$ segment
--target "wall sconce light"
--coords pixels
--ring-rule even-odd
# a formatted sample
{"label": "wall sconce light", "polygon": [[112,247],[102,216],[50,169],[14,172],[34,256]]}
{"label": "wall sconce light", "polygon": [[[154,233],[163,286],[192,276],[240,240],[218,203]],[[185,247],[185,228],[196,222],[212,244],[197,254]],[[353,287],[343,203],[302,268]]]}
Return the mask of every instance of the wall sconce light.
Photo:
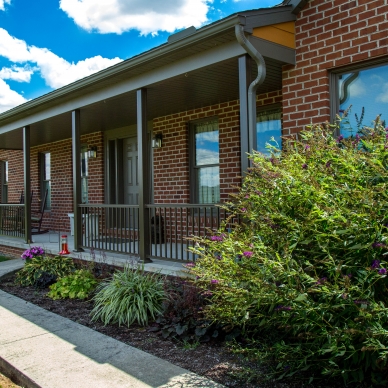
{"label": "wall sconce light", "polygon": [[93,146],[88,149],[88,155],[89,159],[92,159],[97,157],[97,147]]}
{"label": "wall sconce light", "polygon": [[162,146],[162,134],[156,134],[152,140],[152,148],[161,148]]}

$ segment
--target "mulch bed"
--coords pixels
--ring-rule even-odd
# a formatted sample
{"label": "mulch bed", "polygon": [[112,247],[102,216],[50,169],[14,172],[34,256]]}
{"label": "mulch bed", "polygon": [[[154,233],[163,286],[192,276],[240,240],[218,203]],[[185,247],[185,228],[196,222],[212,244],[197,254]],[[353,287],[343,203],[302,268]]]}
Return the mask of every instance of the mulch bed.
{"label": "mulch bed", "polygon": [[[203,343],[193,348],[188,348],[185,344],[163,339],[157,332],[153,332],[146,328],[135,325],[129,327],[119,326],[115,324],[105,326],[99,322],[92,322],[90,318],[90,312],[92,308],[92,302],[88,300],[63,299],[54,301],[46,296],[48,289],[43,290],[32,287],[22,287],[14,283],[14,275],[0,282],[0,289],[52,312],[67,318],[120,341],[161,358],[181,367],[220,383],[227,387],[252,388],[271,387],[271,388],[308,386],[299,382],[269,382],[264,380],[247,382],[246,368],[249,367],[259,371],[259,367],[235,355],[223,343]],[[345,387],[341,382],[328,384],[314,382],[313,387]]]}

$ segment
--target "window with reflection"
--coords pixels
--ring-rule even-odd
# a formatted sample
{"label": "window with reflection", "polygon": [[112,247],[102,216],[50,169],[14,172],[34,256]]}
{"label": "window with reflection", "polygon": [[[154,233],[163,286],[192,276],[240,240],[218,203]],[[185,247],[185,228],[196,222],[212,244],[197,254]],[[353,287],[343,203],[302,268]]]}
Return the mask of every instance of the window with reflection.
{"label": "window with reflection", "polygon": [[219,153],[219,131],[217,118],[193,123],[191,125],[191,166],[192,180],[191,201],[194,203],[204,204],[217,203],[220,201],[220,186]]}
{"label": "window with reflection", "polygon": [[88,166],[88,148],[86,145],[81,147],[81,202],[85,204],[88,203],[88,177],[89,173]]}
{"label": "window with reflection", "polygon": [[50,211],[51,207],[51,155],[48,151],[47,153],[42,153],[41,156],[41,199],[43,200],[46,191],[47,189],[47,196],[45,209]]}
{"label": "window with reflection", "polygon": [[386,127],[388,104],[388,64],[362,69],[359,69],[341,74],[338,74],[338,84],[337,82],[339,105],[339,111],[340,115],[349,108],[347,118],[341,122],[340,131],[344,137],[354,136],[361,130],[363,126],[373,126],[377,115],[381,115],[381,119]]}
{"label": "window with reflection", "polygon": [[257,151],[258,151],[267,156],[270,156],[270,151],[266,148],[266,144],[269,143],[276,146],[276,144],[271,141],[272,137],[276,142],[278,148],[281,149],[282,145],[282,141],[281,137],[282,133],[281,112],[280,106],[275,108],[270,108],[266,110],[259,111],[257,114]]}

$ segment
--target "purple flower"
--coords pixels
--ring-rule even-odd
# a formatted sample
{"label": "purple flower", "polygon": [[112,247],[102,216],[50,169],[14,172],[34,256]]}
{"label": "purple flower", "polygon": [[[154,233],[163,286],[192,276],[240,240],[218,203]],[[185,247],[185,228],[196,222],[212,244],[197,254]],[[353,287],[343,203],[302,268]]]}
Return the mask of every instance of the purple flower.
{"label": "purple flower", "polygon": [[204,296],[209,296],[209,297],[213,295],[214,294],[210,291],[206,291],[201,294]]}
{"label": "purple flower", "polygon": [[262,195],[262,192],[260,191],[255,191],[255,194],[260,195]]}
{"label": "purple flower", "polygon": [[218,284],[219,282],[219,280],[213,279],[211,280],[211,284]]}
{"label": "purple flower", "polygon": [[364,300],[354,300],[354,303],[357,304],[366,304],[364,305],[368,304],[368,301]]}
{"label": "purple flower", "polygon": [[22,258],[26,260],[34,258],[39,256],[43,256],[45,253],[44,249],[38,246],[34,246],[36,247],[32,247],[24,252],[23,253],[21,256]]}
{"label": "purple flower", "polygon": [[279,306],[275,307],[275,311],[289,311],[293,309],[289,306],[277,305]]}
{"label": "purple flower", "polygon": [[326,164],[326,168],[330,168],[331,166],[331,161],[328,161]]}
{"label": "purple flower", "polygon": [[222,260],[222,256],[220,254],[216,254],[215,257],[217,260]]}
{"label": "purple flower", "polygon": [[375,269],[379,268],[380,264],[380,261],[378,260],[373,260],[370,268],[373,269]]}
{"label": "purple flower", "polygon": [[245,194],[245,198],[248,199],[251,197],[247,194],[246,196]]}
{"label": "purple flower", "polygon": [[308,165],[305,163],[303,164],[302,165],[303,170],[304,169],[308,169]]}
{"label": "purple flower", "polygon": [[310,148],[310,146],[309,145],[305,145],[305,150],[311,149]]}
{"label": "purple flower", "polygon": [[387,128],[386,126],[385,131],[388,132],[388,127]]}
{"label": "purple flower", "polygon": [[211,241],[223,241],[223,236],[211,236]]}
{"label": "purple flower", "polygon": [[385,268],[381,268],[378,272],[378,274],[382,275],[386,275],[387,274],[387,270]]}
{"label": "purple flower", "polygon": [[253,254],[253,252],[251,251],[244,251],[243,254],[245,257],[251,257]]}
{"label": "purple flower", "polygon": [[186,267],[192,268],[196,266],[197,265],[193,262],[188,262],[190,263],[186,263]]}
{"label": "purple flower", "polygon": [[352,278],[353,275],[350,273],[342,276],[346,277],[350,279],[351,278]]}
{"label": "purple flower", "polygon": [[345,136],[342,135],[338,136],[338,138],[336,140],[337,143],[339,143],[345,138],[343,137]]}
{"label": "purple flower", "polygon": [[380,242],[376,242],[372,244],[372,247],[375,248],[380,248],[385,247],[385,244],[384,244]]}
{"label": "purple flower", "polygon": [[241,212],[246,212],[247,209],[245,208],[241,208]]}
{"label": "purple flower", "polygon": [[317,285],[321,285],[323,284],[327,281],[327,277],[322,277],[324,278],[320,278],[315,284]]}

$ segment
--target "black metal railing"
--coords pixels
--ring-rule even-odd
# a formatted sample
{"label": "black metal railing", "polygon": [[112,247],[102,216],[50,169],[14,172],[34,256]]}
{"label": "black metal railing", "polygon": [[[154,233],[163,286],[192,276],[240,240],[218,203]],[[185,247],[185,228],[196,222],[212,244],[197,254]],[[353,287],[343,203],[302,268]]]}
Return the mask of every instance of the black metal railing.
{"label": "black metal railing", "polygon": [[[147,242],[149,252],[148,257],[161,259],[190,261],[195,259],[194,254],[188,249],[196,244],[190,237],[195,236],[209,236],[216,232],[224,220],[228,220],[227,228],[231,228],[238,220],[229,218],[226,210],[215,205],[171,204],[150,204],[145,206],[147,210],[145,224],[149,232],[149,238]],[[79,206],[82,217],[82,247],[87,248],[135,255],[139,255],[139,205],[132,205],[84,204]]]}
{"label": "black metal railing", "polygon": [[24,204],[0,204],[0,235],[4,236],[17,237],[25,237],[25,227],[24,208]]}
{"label": "black metal railing", "polygon": [[[225,209],[212,205],[174,204],[154,204],[145,206],[149,209],[148,226],[150,231],[149,238],[149,243],[151,247],[151,251],[150,258],[155,258],[175,260],[183,260],[188,261],[195,260],[193,253],[189,251],[189,248],[194,246],[195,242],[189,237],[196,236],[210,236],[220,227],[222,222],[228,219],[228,215]],[[226,228],[231,227],[236,220],[230,219]]]}
{"label": "black metal railing", "polygon": [[138,235],[139,213],[139,205],[134,205],[88,204],[79,206],[81,212],[83,229],[82,238],[82,247],[87,248],[129,254],[138,254]]}

